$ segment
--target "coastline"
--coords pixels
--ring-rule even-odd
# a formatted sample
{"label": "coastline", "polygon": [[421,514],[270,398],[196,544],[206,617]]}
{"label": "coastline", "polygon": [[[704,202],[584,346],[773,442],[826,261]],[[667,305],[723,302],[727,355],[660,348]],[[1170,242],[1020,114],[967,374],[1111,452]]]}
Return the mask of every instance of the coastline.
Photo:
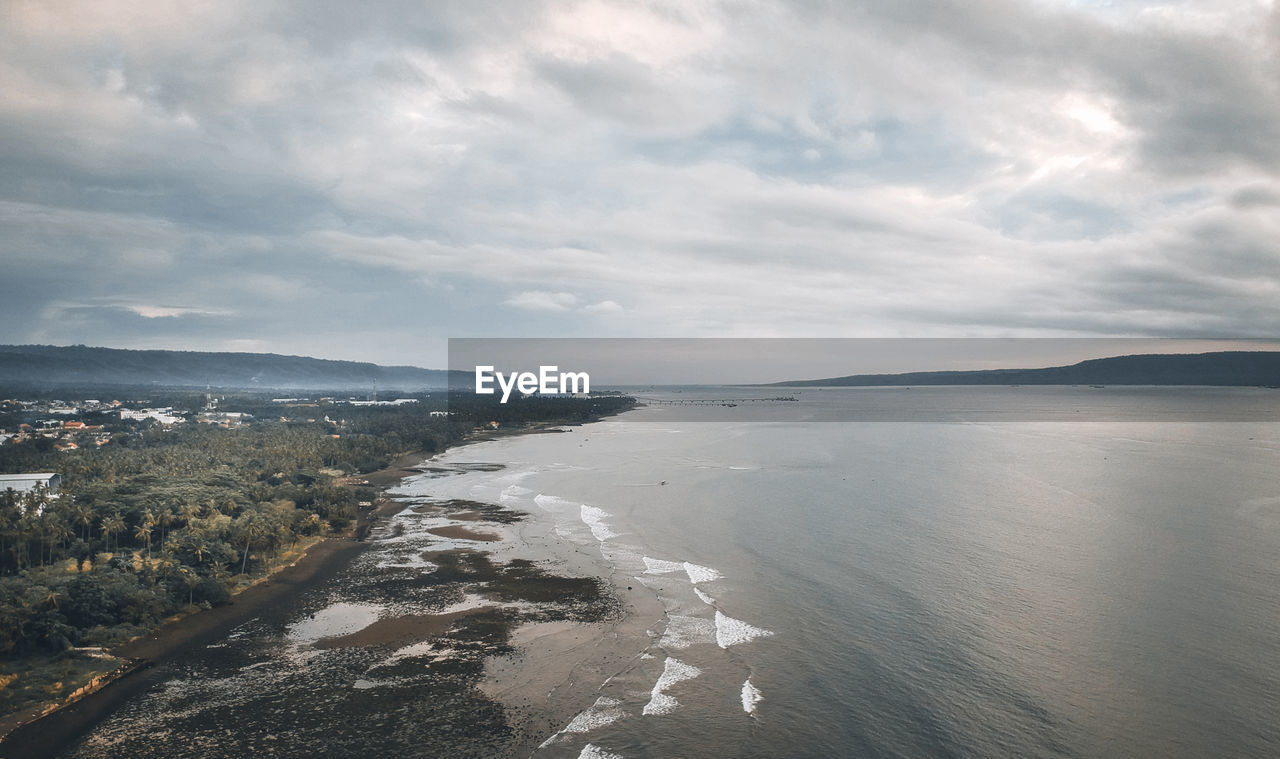
{"label": "coastline", "polygon": [[[188,654],[222,641],[235,628],[337,578],[373,544],[357,538],[407,508],[405,502],[382,496],[372,510],[362,512],[352,532],[319,540],[291,564],[282,566],[236,594],[229,604],[172,618],[156,630],[112,649],[111,654],[129,662],[122,674],[36,718],[15,726],[0,740],[0,757],[49,756],[67,750],[126,702],[166,679],[165,665],[181,661]],[[545,621],[522,621],[511,626],[493,655],[486,655],[476,690],[502,707],[516,742],[509,755],[526,755],[559,730],[595,699],[594,688],[627,665],[639,649],[619,642],[641,640],[653,612],[660,614],[660,607],[647,606],[640,589],[631,593],[607,585],[619,608],[612,618],[590,621],[550,618]],[[383,490],[431,470],[431,462],[474,443],[498,440],[511,436],[559,431],[560,425],[543,424],[533,428],[474,435],[433,455],[418,451],[395,458],[386,468],[357,477]],[[464,520],[469,528],[486,535],[497,529],[504,541],[514,541],[520,555],[536,555],[536,561],[561,565],[566,557],[533,550],[515,529],[491,522],[484,513],[462,512],[453,518]],[[442,537],[467,538],[457,532]]]}

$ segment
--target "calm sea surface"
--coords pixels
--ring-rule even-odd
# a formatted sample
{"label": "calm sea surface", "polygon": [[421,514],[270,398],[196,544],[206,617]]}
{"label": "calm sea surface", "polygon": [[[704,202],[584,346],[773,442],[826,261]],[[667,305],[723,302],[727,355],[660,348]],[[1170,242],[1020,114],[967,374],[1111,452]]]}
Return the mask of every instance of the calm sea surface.
{"label": "calm sea surface", "polygon": [[[1276,756],[1280,751],[1280,427],[1270,422],[756,423],[662,422],[681,413],[655,407],[567,434],[510,440],[456,452],[467,459],[506,461],[512,468],[473,485],[473,489],[562,522],[565,534],[598,546],[620,581],[642,581],[661,597],[670,616],[631,669],[601,688],[599,707],[585,715],[590,731],[566,733],[544,749],[545,756],[925,757]],[[1229,411],[1232,394],[1214,396],[1217,412]]]}

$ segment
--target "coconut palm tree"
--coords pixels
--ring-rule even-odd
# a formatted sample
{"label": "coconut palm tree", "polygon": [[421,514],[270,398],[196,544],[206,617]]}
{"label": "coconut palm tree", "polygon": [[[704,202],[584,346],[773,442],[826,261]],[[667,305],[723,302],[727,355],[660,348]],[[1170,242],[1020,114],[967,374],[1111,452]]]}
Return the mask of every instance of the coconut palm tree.
{"label": "coconut palm tree", "polygon": [[146,543],[146,557],[149,561],[151,554],[151,538],[152,530],[145,522],[135,529],[134,535],[135,539]]}
{"label": "coconut palm tree", "polygon": [[178,572],[183,583],[188,587],[189,593],[188,605],[190,606],[193,602],[193,591],[195,586],[199,584],[200,578],[198,574],[190,567],[183,565],[178,568]]}
{"label": "coconut palm tree", "polygon": [[174,523],[174,515],[171,507],[167,506],[161,509],[157,520],[162,532],[161,541],[162,545],[165,541],[167,536],[167,528]]}
{"label": "coconut palm tree", "polygon": [[110,539],[112,534],[116,534],[117,538],[116,543],[116,549],[119,550],[118,535],[126,527],[123,519],[118,512],[113,512],[112,514],[102,519],[100,527],[106,539],[108,552],[110,549]]}
{"label": "coconut palm tree", "polygon": [[247,561],[251,549],[255,544],[259,544],[270,533],[270,527],[258,512],[247,512],[235,521],[233,529],[239,540],[244,542],[244,546],[241,574],[245,573],[247,569]]}
{"label": "coconut palm tree", "polygon": [[94,515],[94,510],[87,504],[76,504],[72,510],[72,517],[75,522],[81,525],[82,533],[80,538],[87,543],[88,539],[88,531]]}
{"label": "coconut palm tree", "polygon": [[47,522],[45,527],[49,540],[50,563],[53,563],[53,546],[56,542],[60,548],[65,547],[65,542],[67,538],[73,536],[74,532],[60,514],[54,513],[49,513],[50,518]]}

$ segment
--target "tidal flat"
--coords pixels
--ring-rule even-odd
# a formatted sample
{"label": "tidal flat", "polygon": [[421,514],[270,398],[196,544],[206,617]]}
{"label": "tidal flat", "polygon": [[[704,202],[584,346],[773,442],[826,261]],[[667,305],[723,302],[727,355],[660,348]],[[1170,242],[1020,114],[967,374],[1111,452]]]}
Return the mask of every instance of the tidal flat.
{"label": "tidal flat", "polygon": [[[552,555],[534,550],[519,536],[526,514],[479,500],[411,497],[383,503],[362,548],[336,557],[340,563],[268,604],[218,638],[204,641],[153,667],[132,685],[135,692],[78,736],[43,740],[49,754],[63,757],[136,756],[368,756],[504,756],[525,753],[556,732],[581,705],[559,702],[548,694],[580,664],[583,639],[598,641],[624,618],[624,602],[607,580],[565,572]],[[530,668],[527,643],[557,637],[575,642],[562,656],[537,656],[537,668]],[[428,479],[472,470],[463,463],[457,467],[429,465],[416,471]],[[522,678],[502,677],[516,661]]]}

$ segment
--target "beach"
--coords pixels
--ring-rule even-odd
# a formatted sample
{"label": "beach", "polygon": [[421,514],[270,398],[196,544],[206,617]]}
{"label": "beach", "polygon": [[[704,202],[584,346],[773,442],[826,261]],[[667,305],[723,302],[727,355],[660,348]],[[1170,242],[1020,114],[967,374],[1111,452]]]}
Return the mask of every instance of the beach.
{"label": "beach", "polygon": [[[323,744],[352,756],[379,745],[391,756],[433,746],[432,755],[523,756],[560,731],[595,700],[594,689],[632,661],[663,612],[644,592],[616,586],[592,573],[598,567],[551,538],[523,513],[484,501],[397,495],[397,487],[409,479],[439,483],[477,468],[457,460],[466,447],[449,450],[450,465],[419,454],[402,457],[385,469],[358,478],[390,492],[367,516],[369,539],[329,538],[314,545],[300,560],[237,595],[231,604],[182,617],[111,652],[142,664],[138,670],[14,732],[0,747],[0,756],[90,756],[128,752],[135,756],[221,755],[268,746],[297,726],[297,720],[281,718],[276,707],[287,703],[297,711],[312,710],[317,721],[329,714]],[[243,677],[249,698],[202,695],[198,715],[176,704],[178,690]],[[312,751],[307,738],[299,734],[268,753],[299,756]],[[415,726],[409,731],[379,715],[413,712]],[[230,741],[215,736],[233,725],[238,737]],[[502,469],[489,461],[480,470]]]}

